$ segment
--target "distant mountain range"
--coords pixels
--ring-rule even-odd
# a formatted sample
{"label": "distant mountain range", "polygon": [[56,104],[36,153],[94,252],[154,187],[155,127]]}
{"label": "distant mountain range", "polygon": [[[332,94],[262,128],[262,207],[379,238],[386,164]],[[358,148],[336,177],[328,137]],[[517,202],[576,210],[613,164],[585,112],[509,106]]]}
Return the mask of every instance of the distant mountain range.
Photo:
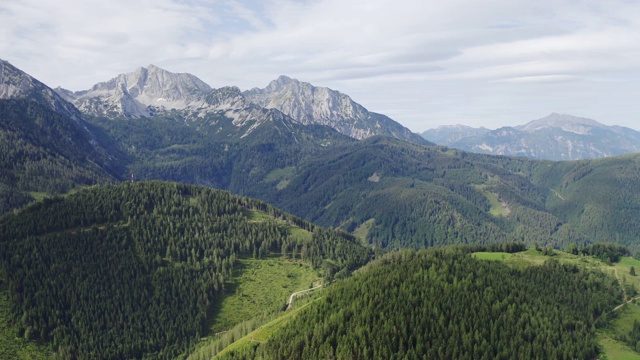
{"label": "distant mountain range", "polygon": [[444,126],[425,131],[422,135],[427,140],[450,147],[473,152],[499,155],[524,156],[532,158],[552,160],[572,160],[598,158],[640,152],[640,132],[622,126],[608,126],[590,119],[561,114],[553,113],[544,118],[532,121],[524,125],[512,127],[504,127],[494,130],[483,128],[474,128],[462,125]]}

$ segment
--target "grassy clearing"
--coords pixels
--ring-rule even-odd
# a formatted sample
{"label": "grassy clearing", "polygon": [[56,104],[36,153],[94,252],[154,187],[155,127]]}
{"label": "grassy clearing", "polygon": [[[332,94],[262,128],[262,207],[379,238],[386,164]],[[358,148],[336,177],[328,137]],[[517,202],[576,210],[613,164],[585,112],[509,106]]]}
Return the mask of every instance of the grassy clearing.
{"label": "grassy clearing", "polygon": [[281,181],[281,180],[290,178],[290,177],[294,175],[296,167],[284,167],[286,168],[276,169],[272,170],[269,174],[266,175],[265,180],[269,182]]}
{"label": "grassy clearing", "polygon": [[[308,231],[289,224],[282,220],[278,221],[284,226],[292,237],[304,241],[312,239],[312,233]],[[242,209],[243,213],[249,220],[253,222],[262,222],[267,221],[274,220],[274,218],[266,213],[254,210]]]}
{"label": "grassy clearing", "polygon": [[268,182],[277,182],[276,189],[280,190],[284,189],[289,183],[291,179],[295,173],[296,167],[284,167],[286,168],[272,170],[264,179]]}
{"label": "grassy clearing", "polygon": [[45,192],[29,192],[27,193],[37,201],[40,201],[46,198],[50,198],[51,196],[51,195]]}
{"label": "grassy clearing", "polygon": [[[612,264],[622,282],[633,286],[640,292],[640,261],[630,257],[623,257],[619,263]],[[636,272],[635,276],[630,274],[631,268],[632,266]]]}
{"label": "grassy clearing", "polygon": [[[635,359],[640,360],[640,355],[623,342],[616,340],[622,336],[626,336],[633,328],[634,320],[640,321],[640,306],[637,302],[632,302],[627,304],[616,312],[616,318],[610,322],[610,326],[603,330],[599,331],[598,335],[603,352],[606,356],[606,359]],[[621,264],[615,264],[616,267]]]}
{"label": "grassy clearing", "polygon": [[612,321],[611,324],[613,328],[616,332],[625,334],[631,331],[633,328],[634,319],[640,321],[640,305],[632,302],[628,304],[622,308],[618,311],[617,318]]}
{"label": "grassy clearing", "polygon": [[273,218],[273,217],[263,212],[255,210],[243,209],[242,208],[242,212],[249,220],[250,221],[257,222],[261,222],[274,219]]}
{"label": "grassy clearing", "polygon": [[217,354],[216,357],[232,351],[251,346],[254,342],[266,342],[276,331],[285,326],[303,309],[310,305],[314,301],[320,299],[316,297],[316,299],[292,310],[288,311],[281,316],[269,322],[257,329],[236,341]]}
{"label": "grassy clearing", "polygon": [[480,185],[476,185],[476,188],[482,192],[488,200],[490,205],[489,213],[495,217],[504,217],[509,215],[509,209],[503,205],[503,204],[499,199],[497,195],[484,189],[484,186]]}
{"label": "grassy clearing", "polygon": [[617,360],[640,360],[640,354],[636,353],[630,349],[624,344],[620,342],[613,339],[604,332],[598,332],[599,343],[604,356],[601,356],[600,359]]}
{"label": "grassy clearing", "polygon": [[[294,309],[286,312],[282,312],[289,297],[293,292],[307,289],[320,283],[321,279],[313,268],[308,264],[283,258],[269,258],[261,260],[243,259],[239,260],[239,264],[234,272],[234,278],[227,285],[227,295],[214,305],[214,311],[217,315],[210,327],[210,335],[202,340],[191,352],[189,359],[209,359],[216,349],[220,349],[220,340],[226,344],[231,335],[231,343],[240,337],[235,335],[252,323],[258,325],[280,314],[289,314],[305,303],[304,296],[297,297],[294,303]],[[269,322],[263,330],[252,335],[263,339],[266,330],[278,324],[282,326],[287,323]]]}
{"label": "grassy clearing", "polygon": [[368,245],[367,242],[367,236],[370,230],[373,226],[375,223],[375,219],[373,218],[366,221],[353,231],[353,235],[359,240],[361,244]]}
{"label": "grassy clearing", "polygon": [[6,360],[23,359],[47,359],[51,357],[48,347],[32,341],[27,341],[18,337],[18,328],[12,323],[11,306],[7,292],[6,285],[3,280],[0,280],[0,359]]}
{"label": "grassy clearing", "polygon": [[484,260],[505,261],[509,260],[513,255],[514,254],[502,252],[478,252],[473,254],[474,257],[478,259]]}
{"label": "grassy clearing", "polygon": [[485,192],[485,196],[486,196],[490,203],[490,208],[489,212],[492,216],[496,217],[507,216],[509,213],[508,209],[506,208],[498,198],[496,194],[488,192]]}
{"label": "grassy clearing", "polygon": [[283,309],[291,293],[309,288],[313,285],[319,284],[321,280],[317,272],[308,264],[281,258],[270,258],[262,260],[241,259],[232,280],[228,285],[228,294],[218,303],[213,306],[217,315],[210,329],[212,334],[230,329],[236,324],[253,318],[260,314],[268,313]]}
{"label": "grassy clearing", "polygon": [[305,241],[311,241],[312,239],[313,234],[310,232],[300,228],[292,226],[287,226],[288,230],[290,234],[293,238]]}

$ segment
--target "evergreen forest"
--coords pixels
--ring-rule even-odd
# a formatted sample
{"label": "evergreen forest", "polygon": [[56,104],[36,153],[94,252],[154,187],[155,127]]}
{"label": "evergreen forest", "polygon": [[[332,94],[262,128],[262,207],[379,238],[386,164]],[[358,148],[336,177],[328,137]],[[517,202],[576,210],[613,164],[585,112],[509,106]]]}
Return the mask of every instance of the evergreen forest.
{"label": "evergreen forest", "polygon": [[[57,358],[110,359],[151,357],[172,358],[182,353],[203,334],[214,315],[213,300],[225,293],[225,286],[239,257],[261,258],[273,255],[298,258],[320,268],[327,259],[332,269],[325,273],[328,279],[340,272],[344,275],[366,263],[372,255],[348,234],[323,229],[280,211],[259,201],[238,197],[222,191],[174,183],[147,182],[90,188],[69,196],[47,199],[0,219],[0,264],[14,308],[15,320],[19,327],[19,336],[26,339],[50,342]],[[292,235],[292,228],[310,233],[309,237]],[[255,214],[266,214],[257,220],[251,220]]]}
{"label": "evergreen forest", "polygon": [[605,312],[621,301],[621,287],[604,274],[562,264],[552,260],[542,265],[519,270],[510,267],[501,262],[477,260],[468,255],[464,248],[449,248],[444,250],[402,251],[391,253],[360,270],[350,278],[336,284],[326,291],[325,295],[278,332],[267,343],[255,343],[251,346],[225,354],[224,359],[591,359],[598,358],[599,348],[594,328]]}

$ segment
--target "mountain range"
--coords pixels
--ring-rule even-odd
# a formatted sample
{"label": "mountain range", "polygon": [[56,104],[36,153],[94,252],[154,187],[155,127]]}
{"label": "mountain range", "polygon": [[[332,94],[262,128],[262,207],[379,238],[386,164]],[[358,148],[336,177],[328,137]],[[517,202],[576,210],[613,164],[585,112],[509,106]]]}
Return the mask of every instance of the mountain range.
{"label": "mountain range", "polygon": [[591,119],[576,117],[571,115],[552,113],[546,117],[532,121],[524,125],[511,127],[504,127],[493,130],[482,128],[474,128],[461,125],[443,126],[423,132],[422,136],[426,139],[438,144],[473,152],[501,155],[516,156],[524,156],[532,158],[554,160],[574,160],[599,158],[640,152],[640,132],[622,126],[608,126]]}
{"label": "mountain range", "polygon": [[[246,359],[259,358],[453,358],[596,358],[601,352],[596,326],[613,325],[608,312],[635,294],[634,258],[609,266],[640,247],[638,212],[640,208],[640,153],[574,161],[554,161],[476,153],[433,144],[404,133],[386,117],[368,112],[341,93],[282,77],[264,89],[212,88],[188,74],[174,74],[150,65],[80,92],[52,89],[3,60],[0,67],[0,358],[138,358]],[[597,123],[568,121],[560,126],[568,133],[593,134]],[[472,258],[470,251],[506,251],[498,256],[512,265]],[[282,312],[286,296],[303,290],[295,285],[311,291]],[[615,338],[634,347],[637,333],[617,330]],[[529,124],[529,132],[542,131],[558,119]],[[445,245],[455,246],[416,252],[411,250]],[[269,334],[250,332],[258,327]],[[322,290],[317,283],[332,284]],[[562,255],[553,248],[568,249]]]}
{"label": "mountain range", "polygon": [[422,144],[427,144],[421,137],[386,116],[370,112],[347,96],[331,89],[319,87],[283,76],[272,82],[265,89],[254,89],[243,92],[233,86],[214,89],[193,75],[172,73],[150,64],[127,74],[121,74],[111,80],[97,84],[88,90],[73,92],[60,88],[55,89],[59,94],[87,115],[114,117],[120,116],[133,118],[148,117],[172,111],[181,111],[186,118],[199,119],[214,114],[231,119],[234,126],[241,127],[251,122],[252,126],[249,131],[264,121],[288,115],[293,121],[306,125],[327,125],[346,135],[358,139],[362,139],[376,135],[387,135]]}
{"label": "mountain range", "polygon": [[[363,108],[337,92],[281,77],[264,89],[254,89],[244,93],[236,87],[211,88],[191,75],[171,73],[151,65],[80,92],[53,90],[3,61],[3,91],[1,127],[5,152],[2,181],[3,211],[15,208],[45,193],[65,193],[77,187],[129,179],[132,171],[136,180],[167,180],[213,187],[264,200],[309,221],[358,234],[362,242],[381,248],[421,247],[445,244],[517,241],[548,243],[555,246],[596,241],[612,241],[634,245],[640,231],[632,220],[634,207],[620,204],[640,204],[633,190],[640,180],[635,156],[573,163],[560,163],[476,154],[392,136],[376,135],[358,140],[320,122],[335,117],[334,125],[348,122],[345,114],[365,115]],[[566,122],[564,131],[592,133],[593,122],[577,127]],[[526,126],[527,131],[539,131],[554,122],[552,118]],[[294,114],[297,120],[275,107]]]}

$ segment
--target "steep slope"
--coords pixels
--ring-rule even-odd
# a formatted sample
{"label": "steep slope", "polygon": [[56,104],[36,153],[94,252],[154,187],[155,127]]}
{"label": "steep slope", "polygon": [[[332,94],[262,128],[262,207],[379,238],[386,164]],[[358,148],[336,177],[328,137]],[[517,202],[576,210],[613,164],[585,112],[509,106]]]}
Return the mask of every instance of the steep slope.
{"label": "steep slope", "polygon": [[356,103],[348,96],[337,91],[324,87],[316,87],[308,83],[289,78],[281,75],[277,80],[272,81],[266,88],[262,89],[255,88],[244,93],[249,100],[267,108],[275,108],[290,116],[303,124],[318,124],[330,126],[342,133],[357,139],[362,139],[377,135],[385,135],[419,144],[427,144],[420,137],[398,123],[384,115],[370,112],[362,106]]}
{"label": "steep slope", "polygon": [[239,197],[221,191],[173,183],[150,182],[96,187],[61,198],[46,200],[0,218],[0,269],[5,278],[14,312],[13,320],[21,327],[20,336],[49,343],[60,358],[94,359],[153,358],[174,358],[199,339],[216,315],[215,301],[223,295],[239,258],[248,257],[258,259],[284,252],[291,260],[299,261],[301,256],[317,270],[326,258],[337,270],[348,273],[368,261],[371,255],[350,236],[322,229],[258,201]]}
{"label": "steep slope", "polygon": [[617,126],[607,126],[590,119],[554,113],[544,118],[532,121],[525,125],[513,127],[504,127],[496,130],[476,129],[462,126],[452,127],[444,127],[424,132],[423,137],[439,144],[474,152],[502,155],[517,156],[554,160],[573,160],[605,157],[640,152],[640,132],[628,128]]}
{"label": "steep slope", "polygon": [[30,200],[29,192],[65,193],[77,185],[89,185],[104,181],[114,180],[111,174],[119,166],[98,142],[95,136],[88,129],[88,124],[83,120],[82,115],[73,105],[64,100],[48,87],[5,61],[0,60],[0,151],[3,155],[0,159],[0,213],[19,206]]}

